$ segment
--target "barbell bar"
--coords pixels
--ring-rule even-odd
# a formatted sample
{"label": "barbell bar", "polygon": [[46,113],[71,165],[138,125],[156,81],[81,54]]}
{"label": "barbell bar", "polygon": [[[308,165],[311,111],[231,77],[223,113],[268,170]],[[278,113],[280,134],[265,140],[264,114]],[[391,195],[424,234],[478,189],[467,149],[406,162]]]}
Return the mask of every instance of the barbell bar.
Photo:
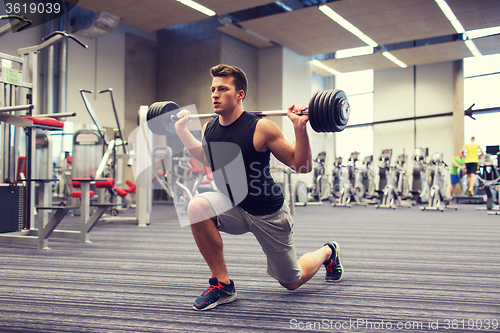
{"label": "barbell bar", "polygon": [[[344,91],[338,89],[334,90],[329,90],[319,91],[314,94],[309,102],[308,109],[302,113],[308,114],[310,123],[312,128],[315,132],[341,132],[347,125],[350,114],[350,106]],[[147,121],[149,129],[155,134],[160,135],[175,133],[175,123],[178,119],[176,115],[171,113],[180,111],[180,107],[175,102],[167,101],[153,103],[149,108],[147,115]],[[272,111],[247,111],[250,113],[262,116],[287,116],[287,110],[276,110]],[[216,117],[218,114],[198,114],[194,115],[189,115],[190,119],[204,119]]]}

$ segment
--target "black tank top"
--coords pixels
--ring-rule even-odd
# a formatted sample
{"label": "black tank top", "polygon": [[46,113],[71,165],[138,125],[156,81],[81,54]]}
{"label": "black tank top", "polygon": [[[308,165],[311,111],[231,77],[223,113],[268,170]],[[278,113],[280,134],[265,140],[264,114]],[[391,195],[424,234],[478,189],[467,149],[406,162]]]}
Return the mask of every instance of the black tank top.
{"label": "black tank top", "polygon": [[[244,199],[238,205],[252,215],[265,215],[274,213],[282,207],[284,201],[284,197],[279,186],[274,181],[270,173],[270,151],[262,152],[255,151],[254,142],[254,134],[257,123],[261,117],[243,111],[241,116],[235,121],[229,125],[225,126],[220,125],[218,116],[208,122],[204,134],[205,141],[204,148],[207,159],[211,156],[219,155],[224,152],[215,153],[210,151],[210,147],[216,147],[213,143],[217,142],[234,143],[240,148],[245,168],[246,178],[246,184],[248,189],[248,193]],[[214,172],[215,181],[219,189],[226,188],[226,182]]]}

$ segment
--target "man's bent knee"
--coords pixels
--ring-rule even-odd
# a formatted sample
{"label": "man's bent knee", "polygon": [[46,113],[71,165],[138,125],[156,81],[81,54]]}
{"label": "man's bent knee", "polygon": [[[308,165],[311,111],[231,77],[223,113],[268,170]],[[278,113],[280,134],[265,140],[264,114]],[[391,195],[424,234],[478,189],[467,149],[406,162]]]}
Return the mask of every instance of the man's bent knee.
{"label": "man's bent knee", "polygon": [[191,224],[203,221],[203,220],[212,219],[215,217],[215,213],[209,201],[202,197],[196,197],[191,199],[188,205],[187,210],[188,216],[190,220]]}
{"label": "man's bent knee", "polygon": [[301,284],[300,279],[299,281],[292,283],[285,283],[280,281],[279,283],[284,287],[289,290],[296,290]]}

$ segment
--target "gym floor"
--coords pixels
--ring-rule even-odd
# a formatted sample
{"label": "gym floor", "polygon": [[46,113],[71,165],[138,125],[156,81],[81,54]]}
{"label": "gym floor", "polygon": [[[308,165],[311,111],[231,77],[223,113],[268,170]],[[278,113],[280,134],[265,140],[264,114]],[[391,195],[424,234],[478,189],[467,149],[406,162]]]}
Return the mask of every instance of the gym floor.
{"label": "gym floor", "polygon": [[[442,331],[464,332],[479,328],[480,324],[489,331],[498,331],[500,323],[500,246],[500,216],[494,216],[475,210],[476,205],[459,205],[458,211],[424,212],[417,208],[379,209],[372,207],[333,208],[325,202],[323,206],[296,207],[294,232],[298,255],[314,250],[330,240],[337,240],[341,246],[344,277],[340,283],[330,284],[324,282],[324,267],[306,284],[295,291],[287,291],[266,274],[266,261],[260,247],[251,234],[236,236],[223,234],[226,258],[231,278],[235,281],[238,298],[235,302],[204,312],[191,310],[192,301],[207,288],[210,273],[196,247],[188,227],[180,227],[172,206],[154,205],[151,224],[143,229],[132,223],[110,223],[96,226],[91,233],[92,244],[83,244],[68,240],[49,239],[50,250],[39,251],[31,247],[0,244],[0,332],[263,332],[306,331],[385,332],[392,328],[407,332]],[[60,225],[60,229],[78,228],[78,217],[67,217]]]}

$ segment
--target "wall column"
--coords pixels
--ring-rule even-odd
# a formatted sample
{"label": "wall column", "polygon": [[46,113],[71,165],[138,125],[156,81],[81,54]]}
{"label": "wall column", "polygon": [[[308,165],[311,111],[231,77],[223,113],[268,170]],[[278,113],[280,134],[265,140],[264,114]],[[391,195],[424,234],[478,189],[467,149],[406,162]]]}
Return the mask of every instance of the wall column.
{"label": "wall column", "polygon": [[464,85],[463,64],[463,60],[457,60],[452,62],[453,68],[453,141],[454,157],[462,147],[464,143]]}

